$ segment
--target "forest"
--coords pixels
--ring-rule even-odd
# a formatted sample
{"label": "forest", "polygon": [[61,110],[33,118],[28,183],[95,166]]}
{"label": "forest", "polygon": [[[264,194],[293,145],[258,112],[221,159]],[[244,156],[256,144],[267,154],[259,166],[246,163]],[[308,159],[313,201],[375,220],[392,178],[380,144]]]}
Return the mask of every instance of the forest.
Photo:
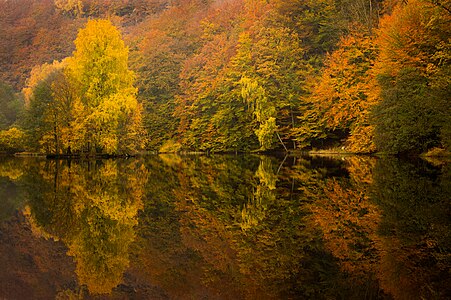
{"label": "forest", "polygon": [[100,0],[0,0],[0,153],[26,152],[59,155],[130,155],[148,152],[252,152],[328,150],[356,153],[379,153],[401,155],[416,155],[424,153],[448,155],[451,147],[451,0]]}

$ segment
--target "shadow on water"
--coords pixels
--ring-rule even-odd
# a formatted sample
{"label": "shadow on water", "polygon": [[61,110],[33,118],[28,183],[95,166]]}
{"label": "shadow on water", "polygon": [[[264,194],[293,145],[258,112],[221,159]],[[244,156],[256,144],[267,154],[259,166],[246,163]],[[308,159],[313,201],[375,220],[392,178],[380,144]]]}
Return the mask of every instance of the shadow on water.
{"label": "shadow on water", "polygon": [[0,164],[0,193],[1,197],[0,251],[4,267],[0,274],[0,298],[21,298],[46,299],[51,298],[122,299],[127,298],[152,299],[444,299],[451,296],[450,267],[450,171],[447,163],[435,166],[423,161],[407,161],[350,156],[337,158],[241,155],[184,156],[160,155],[143,159],[82,161],[21,159],[1,159]]}

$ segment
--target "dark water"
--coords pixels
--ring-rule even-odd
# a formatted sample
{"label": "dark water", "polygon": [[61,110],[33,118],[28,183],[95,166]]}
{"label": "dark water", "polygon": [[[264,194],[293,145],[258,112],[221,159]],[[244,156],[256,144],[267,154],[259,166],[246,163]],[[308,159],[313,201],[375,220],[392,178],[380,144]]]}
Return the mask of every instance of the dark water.
{"label": "dark water", "polygon": [[143,159],[88,161],[67,161],[9,158],[0,158],[0,299],[451,299],[451,165],[437,161],[432,162],[358,157],[325,158],[301,157],[227,156],[198,156],[186,157],[162,155]]}

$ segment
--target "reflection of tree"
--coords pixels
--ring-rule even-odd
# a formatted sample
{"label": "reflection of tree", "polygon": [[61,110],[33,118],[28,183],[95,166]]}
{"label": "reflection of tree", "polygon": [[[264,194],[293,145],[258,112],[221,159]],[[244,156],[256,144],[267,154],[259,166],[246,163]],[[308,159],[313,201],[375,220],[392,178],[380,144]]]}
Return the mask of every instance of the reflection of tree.
{"label": "reflection of tree", "polygon": [[359,190],[363,191],[367,190],[369,186],[373,183],[373,174],[376,163],[376,159],[374,158],[362,156],[352,156],[346,158],[346,168],[349,172],[350,177],[351,179],[352,185],[356,186]]}
{"label": "reflection of tree", "polygon": [[1,158],[0,159],[0,177],[6,177],[10,180],[15,181],[19,179],[24,173],[24,168],[25,168],[23,160],[13,159],[5,157]]}
{"label": "reflection of tree", "polygon": [[269,157],[263,156],[260,161],[260,163],[255,175],[259,182],[255,188],[254,186],[254,193],[252,198],[248,202],[243,205],[241,228],[245,230],[257,225],[259,222],[263,221],[266,216],[266,211],[269,205],[273,203],[276,199],[276,195],[275,193],[277,177],[273,169],[273,165],[271,160]]}
{"label": "reflection of tree", "polygon": [[[310,173],[292,177],[298,170],[290,167],[288,160],[282,167],[275,158],[261,157],[213,157],[203,157],[190,160],[186,159],[178,172],[180,187],[176,192],[176,206],[180,214],[182,242],[207,262],[205,280],[210,286],[228,287],[227,294],[247,299],[266,298],[319,298],[336,294],[332,282],[336,267],[332,257],[324,250],[319,233],[314,227],[307,227],[308,210],[304,207],[308,199],[297,189],[301,184],[297,178],[312,178],[301,185],[306,185],[321,177],[314,168],[304,167],[305,160],[298,160],[297,166],[300,172]],[[245,220],[252,220],[252,226],[242,226]]]}
{"label": "reflection of tree", "polygon": [[[144,291],[141,298],[164,297],[173,299],[200,298],[266,299],[277,298],[325,299],[406,298],[445,298],[449,296],[450,236],[449,215],[450,173],[446,166],[432,167],[424,163],[410,164],[395,160],[360,157],[345,157],[341,159],[287,157],[283,162],[275,158],[252,156],[163,156],[147,158],[143,165],[140,161],[109,161],[70,163],[66,161],[43,161],[28,165],[21,172],[20,183],[28,188],[32,230],[62,240],[69,248],[69,252],[75,259],[81,289],[71,288],[61,294],[82,295],[86,286],[92,294],[109,292],[118,284],[126,268],[127,274],[119,287],[113,290],[113,296],[135,290]],[[253,220],[251,226],[243,226],[244,220]],[[133,260],[129,263],[129,251],[133,252]],[[138,210],[141,221],[137,225]]]}
{"label": "reflection of tree", "polygon": [[45,161],[35,168],[31,178],[27,181],[31,206],[31,213],[37,224],[53,236],[62,240],[69,248],[69,254],[75,258],[77,265],[77,273],[80,283],[86,285],[91,293],[108,293],[121,282],[122,275],[129,263],[128,250],[131,243],[135,238],[134,228],[137,224],[137,213],[141,209],[145,183],[147,179],[147,172],[140,161],[126,162],[109,160],[103,161],[91,161],[76,163],[68,161],[56,161]]}
{"label": "reflection of tree", "polygon": [[235,250],[233,247],[234,231],[240,223],[240,208],[252,194],[252,189],[248,188],[253,176],[252,170],[258,160],[254,157],[240,157],[230,158],[218,156],[219,157],[200,157],[199,159],[185,160],[178,177],[181,188],[175,193],[176,199],[176,208],[179,212],[183,212],[180,217],[180,232],[183,243],[189,248],[200,254],[205,263],[202,267],[204,271],[202,278],[212,293],[220,294],[225,292],[236,297],[245,293],[239,282],[245,280],[248,291],[256,289],[253,285],[246,281],[240,273]]}
{"label": "reflection of tree", "polygon": [[[376,206],[370,202],[367,193],[372,176],[372,160],[360,157],[344,157],[339,159],[322,157],[324,158],[310,158],[299,159],[299,163],[291,170],[291,177],[296,179],[300,190],[305,197],[303,208],[306,212],[305,225],[310,231],[316,230],[316,238],[322,242],[323,251],[331,256],[328,263],[338,269],[334,272],[330,269],[323,269],[321,274],[323,282],[328,284],[326,292],[320,294],[319,298],[329,295],[334,295],[332,298],[349,299],[377,298],[382,296],[376,279],[374,269],[378,256],[377,237],[376,233],[379,217],[379,213]],[[313,257],[314,261],[321,252],[317,252]]]}
{"label": "reflection of tree", "polygon": [[346,271],[355,275],[361,275],[371,270],[371,263],[374,263],[374,259],[377,254],[377,250],[374,246],[374,240],[376,237],[376,230],[379,219],[379,213],[376,206],[370,202],[367,196],[361,192],[348,188],[342,186],[338,180],[332,180],[327,182],[324,188],[324,198],[318,200],[312,207],[314,221],[321,227],[326,246],[341,263],[341,267]]}
{"label": "reflection of tree", "polygon": [[[147,194],[144,211],[140,214],[138,251],[136,264],[131,267],[136,271],[143,282],[157,284],[170,299],[199,299],[203,298],[220,299],[239,299],[243,288],[237,270],[234,252],[230,247],[231,239],[230,229],[226,227],[228,221],[218,217],[214,209],[226,210],[231,201],[241,203],[242,193],[247,192],[245,184],[240,178],[253,174],[244,167],[255,163],[254,159],[224,159],[220,156],[214,159],[198,156],[189,158],[171,155],[148,158],[146,162],[147,169],[151,170],[147,186]],[[213,197],[212,185],[224,198]],[[221,184],[216,175],[220,175],[225,184]],[[209,208],[195,204],[200,201]]]}
{"label": "reflection of tree", "polygon": [[376,231],[380,217],[380,213],[377,207],[369,200],[368,193],[369,183],[371,183],[371,159],[364,159],[356,157],[345,159],[350,178],[334,178],[326,180],[319,191],[317,199],[311,206],[313,222],[321,228],[326,248],[339,260],[341,269],[357,281],[366,280],[366,275],[371,274],[377,260],[378,250],[375,242],[377,238]]}
{"label": "reflection of tree", "polygon": [[[312,191],[317,200],[311,203],[312,221],[321,229],[326,248],[333,254],[345,276],[340,279],[340,284],[351,292],[352,297],[357,298],[387,294],[396,299],[445,298],[450,296],[451,283],[448,272],[451,264],[450,209],[449,195],[450,191],[450,174],[445,164],[441,169],[430,167],[424,162],[411,163],[399,160],[386,158],[376,159],[357,157],[345,158],[345,164],[349,174],[349,178],[344,177],[328,179],[320,183],[320,188]],[[368,288],[362,291],[362,285]]]}
{"label": "reflection of tree", "polygon": [[449,165],[441,168],[430,167],[427,163],[420,161],[414,163],[393,159],[378,160],[374,173],[374,183],[372,197],[383,211],[380,229],[384,255],[381,257],[379,277],[382,287],[393,295],[397,299],[443,299],[451,297],[451,278],[449,274],[451,263],[451,205],[449,195],[451,194],[450,173]]}
{"label": "reflection of tree", "polygon": [[0,221],[7,219],[13,215],[15,210],[23,206],[24,198],[21,192],[20,185],[20,180],[26,171],[25,166],[24,160],[15,159],[4,157],[0,157]]}

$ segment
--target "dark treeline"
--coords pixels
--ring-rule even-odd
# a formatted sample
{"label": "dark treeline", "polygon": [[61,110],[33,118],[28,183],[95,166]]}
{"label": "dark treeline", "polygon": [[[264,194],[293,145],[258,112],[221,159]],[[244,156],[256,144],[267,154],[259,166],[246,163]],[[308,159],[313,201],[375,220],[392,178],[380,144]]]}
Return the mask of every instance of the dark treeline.
{"label": "dark treeline", "polygon": [[230,151],[322,149],[337,149],[358,153],[381,152],[399,154],[448,151],[451,144],[450,79],[450,38],[451,4],[449,0],[270,0],[130,0],[126,1],[86,0],[15,0],[0,2],[0,145],[2,151],[29,151],[55,154],[88,152],[116,154],[131,153],[141,150],[226,152]]}

